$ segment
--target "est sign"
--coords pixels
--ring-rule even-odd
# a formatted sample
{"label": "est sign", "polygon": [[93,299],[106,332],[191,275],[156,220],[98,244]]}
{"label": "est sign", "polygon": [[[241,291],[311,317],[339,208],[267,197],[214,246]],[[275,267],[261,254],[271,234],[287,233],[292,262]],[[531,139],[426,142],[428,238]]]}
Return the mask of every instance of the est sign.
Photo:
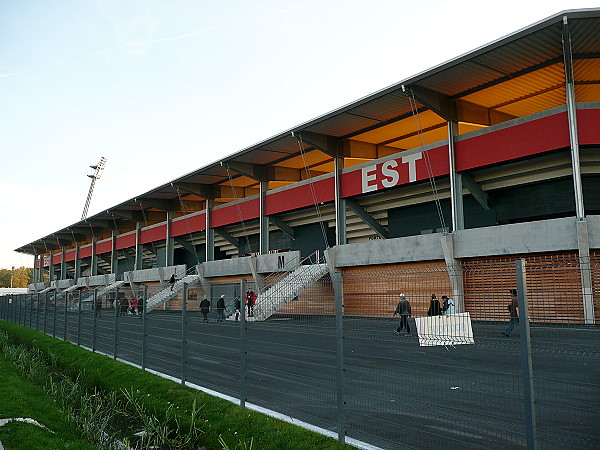
{"label": "est sign", "polygon": [[362,168],[362,193],[365,193],[377,190],[381,188],[387,188],[395,186],[402,183],[413,182],[417,180],[417,173],[416,162],[422,158],[422,152],[418,152],[398,158],[386,161],[381,164],[372,165]]}

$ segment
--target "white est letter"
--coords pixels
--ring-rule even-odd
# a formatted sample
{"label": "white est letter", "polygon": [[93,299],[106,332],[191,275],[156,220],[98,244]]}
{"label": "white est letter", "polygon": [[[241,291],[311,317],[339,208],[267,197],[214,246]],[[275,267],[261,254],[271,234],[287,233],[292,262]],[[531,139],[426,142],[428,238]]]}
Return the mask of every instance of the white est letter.
{"label": "white est letter", "polygon": [[370,185],[369,182],[376,180],[376,174],[372,172],[376,171],[376,165],[372,165],[362,169],[362,192],[364,193],[372,191],[377,190],[377,184]]}
{"label": "white est letter", "polygon": [[399,179],[399,175],[398,171],[393,169],[398,166],[397,160],[391,160],[385,162],[382,167],[382,173],[385,178],[382,181],[382,185],[387,188],[397,185]]}
{"label": "white est letter", "polygon": [[416,175],[416,161],[422,158],[422,152],[419,152],[414,154],[402,157],[402,163],[407,164],[409,164],[409,182],[413,182],[416,181],[417,176]]}

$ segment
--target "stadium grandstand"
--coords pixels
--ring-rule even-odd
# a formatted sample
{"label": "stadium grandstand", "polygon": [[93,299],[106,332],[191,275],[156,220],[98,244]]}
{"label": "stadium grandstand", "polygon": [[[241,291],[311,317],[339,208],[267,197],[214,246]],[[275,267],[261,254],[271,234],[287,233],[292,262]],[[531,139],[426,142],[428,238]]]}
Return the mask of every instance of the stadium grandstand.
{"label": "stadium grandstand", "polygon": [[[34,282],[28,287],[31,293],[102,289],[138,284],[164,287],[163,306],[176,308],[182,282],[204,286],[212,280],[234,281],[244,277],[257,286],[270,274],[296,271],[301,263],[347,274],[391,268],[439,267],[453,273],[446,283],[458,309],[479,317],[478,299],[488,290],[514,287],[514,282],[468,270],[471,266],[513,264],[517,256],[531,263],[554,259],[580,265],[578,276],[565,276],[560,283],[550,284],[545,279],[531,280],[548,291],[568,288],[581,295],[556,296],[553,305],[545,304],[545,319],[591,324],[599,320],[600,268],[600,8],[562,12],[235,153],[15,249],[35,257]],[[388,315],[390,306],[398,295],[383,280],[344,283],[345,314]],[[427,287],[420,283],[421,292],[408,292],[412,297],[429,295]],[[284,302],[276,307],[293,313],[294,303]],[[318,313],[335,309],[315,302]],[[423,313],[424,304],[415,306],[415,314]],[[175,274],[176,288],[167,284]],[[535,303],[530,317],[537,317]]]}

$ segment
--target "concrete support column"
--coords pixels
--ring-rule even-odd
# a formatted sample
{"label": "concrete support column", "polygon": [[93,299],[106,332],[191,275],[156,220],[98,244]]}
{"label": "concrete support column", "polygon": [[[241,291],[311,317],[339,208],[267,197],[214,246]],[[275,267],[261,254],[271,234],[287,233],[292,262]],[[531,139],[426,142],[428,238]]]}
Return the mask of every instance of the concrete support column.
{"label": "concrete support column", "polygon": [[49,281],[54,281],[55,279],[54,267],[53,260],[54,252],[52,251],[50,251],[49,267]]}
{"label": "concrete support column", "polygon": [[455,160],[455,151],[454,138],[458,131],[458,123],[453,121],[448,121],[448,137],[450,180],[451,201],[452,215],[452,231],[455,231],[464,229],[464,220],[462,186],[462,175],[456,171]]}
{"label": "concrete support column", "polygon": [[172,226],[173,212],[167,212],[166,227],[166,249],[165,247],[166,255],[166,266],[174,266],[174,240],[172,237]]}
{"label": "concrete support column", "polygon": [[80,243],[78,242],[76,243],[75,256],[75,278],[77,279],[81,277],[81,271],[80,250]]}
{"label": "concrete support column", "polygon": [[118,236],[117,231],[113,230],[112,232],[111,241],[111,254],[110,258],[111,262],[111,272],[112,274],[116,274],[118,269],[118,258],[116,246],[117,234]]}
{"label": "concrete support column", "polygon": [[586,324],[595,324],[595,319],[594,308],[593,289],[589,248],[589,238],[588,225],[586,220],[577,220],[576,224],[578,247],[580,262],[580,272],[582,288],[584,319]]}
{"label": "concrete support column", "polygon": [[64,247],[60,250],[62,251],[61,258],[60,275],[60,279],[66,279],[67,270],[65,256],[66,249]]}
{"label": "concrete support column", "polygon": [[205,236],[205,250],[206,252],[205,257],[205,261],[214,261],[214,230],[212,229],[211,216],[212,208],[214,205],[214,199],[206,199],[206,208],[205,215],[206,219]]}
{"label": "concrete support column", "polygon": [[441,237],[441,243],[445,261],[452,288],[452,297],[454,301],[455,308],[457,313],[465,312],[464,299],[464,293],[463,272],[460,259],[456,259],[454,255],[453,234],[449,234]]}
{"label": "concrete support column", "polygon": [[[266,196],[268,189],[269,185],[269,181],[260,181],[260,203],[259,226],[259,254],[268,254],[269,250],[269,218],[266,214],[265,205],[266,207]],[[250,249],[247,250],[250,252]]]}
{"label": "concrete support column", "polygon": [[98,257],[96,253],[97,243],[97,239],[98,238],[94,237],[92,238],[91,251],[92,251],[91,258],[90,275],[93,276],[98,275]]}
{"label": "concrete support column", "polygon": [[141,243],[141,224],[138,220],[136,223],[136,228],[135,251],[134,270],[141,270],[143,267],[143,247]]}
{"label": "concrete support column", "polygon": [[347,243],[346,234],[346,204],[345,199],[342,198],[341,193],[341,173],[344,167],[344,157],[339,155],[334,158],[334,178],[335,200],[336,228],[336,245],[343,245]]}

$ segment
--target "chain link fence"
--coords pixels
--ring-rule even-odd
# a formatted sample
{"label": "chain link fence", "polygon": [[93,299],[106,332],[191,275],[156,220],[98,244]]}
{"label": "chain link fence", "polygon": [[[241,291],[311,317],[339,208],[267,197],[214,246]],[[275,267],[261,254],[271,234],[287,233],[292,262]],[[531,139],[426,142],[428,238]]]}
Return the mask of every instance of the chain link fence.
{"label": "chain link fence", "polygon": [[506,258],[464,261],[460,266],[448,268],[443,262],[412,263],[385,267],[358,267],[325,274],[295,290],[281,288],[293,282],[282,274],[255,283],[249,279],[223,279],[194,283],[157,304],[153,301],[170,286],[156,285],[0,297],[0,310],[2,318],[209,390],[239,403],[243,407],[264,408],[312,425],[342,441],[366,448],[600,448],[600,328],[591,322],[598,319],[600,288],[600,256],[583,261],[570,254],[548,257]]}

